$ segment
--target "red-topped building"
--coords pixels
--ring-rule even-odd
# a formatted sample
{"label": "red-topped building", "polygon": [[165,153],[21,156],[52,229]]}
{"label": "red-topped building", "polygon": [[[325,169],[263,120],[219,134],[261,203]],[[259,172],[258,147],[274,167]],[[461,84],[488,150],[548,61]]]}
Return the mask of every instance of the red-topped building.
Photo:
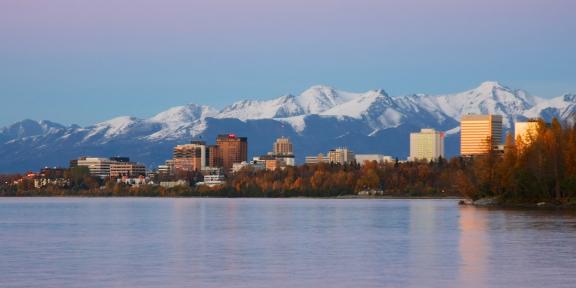
{"label": "red-topped building", "polygon": [[231,170],[234,163],[240,163],[248,160],[248,143],[246,137],[239,137],[234,134],[228,134],[226,135],[218,135],[216,140],[216,144],[218,147],[217,152],[218,154],[216,162],[220,162],[221,166],[227,171]]}

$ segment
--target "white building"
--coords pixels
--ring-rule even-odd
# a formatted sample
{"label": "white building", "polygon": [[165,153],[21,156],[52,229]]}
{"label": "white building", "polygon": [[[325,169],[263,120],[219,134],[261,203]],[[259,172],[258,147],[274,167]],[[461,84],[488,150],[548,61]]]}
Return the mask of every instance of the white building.
{"label": "white building", "polygon": [[336,148],[338,149],[329,150],[328,155],[329,162],[337,164],[349,164],[355,161],[354,153],[350,150],[346,148]]}
{"label": "white building", "polygon": [[108,158],[86,157],[82,157],[77,160],[77,166],[81,166],[86,167],[89,169],[91,175],[96,176],[103,178],[110,176],[110,165],[114,162]]}
{"label": "white building", "polygon": [[199,186],[204,185],[211,187],[212,187],[225,184],[225,176],[223,175],[206,175],[204,176],[204,180],[203,182],[199,182],[195,185]]}
{"label": "white building", "polygon": [[394,158],[393,157],[379,154],[356,154],[355,157],[356,163],[363,165],[367,162],[370,162],[375,161],[379,163],[384,162],[393,162]]}
{"label": "white building", "polygon": [[410,136],[410,154],[409,161],[427,160],[426,161],[436,160],[440,157],[444,158],[444,133],[437,131],[433,129],[421,129],[421,132],[411,133]]}
{"label": "white building", "polygon": [[265,162],[258,160],[253,160],[255,161],[248,162],[244,161],[240,163],[234,163],[232,169],[232,173],[237,173],[246,167],[250,167],[255,170],[262,170],[266,169]]}
{"label": "white building", "polygon": [[329,158],[321,153],[316,156],[306,156],[305,159],[305,163],[308,164],[313,165],[311,164],[327,163],[329,162]]}

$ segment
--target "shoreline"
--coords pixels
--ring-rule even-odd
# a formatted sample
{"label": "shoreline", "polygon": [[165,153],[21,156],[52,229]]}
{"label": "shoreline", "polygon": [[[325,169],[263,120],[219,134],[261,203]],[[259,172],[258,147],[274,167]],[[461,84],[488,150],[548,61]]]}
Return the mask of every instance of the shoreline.
{"label": "shoreline", "polygon": [[565,203],[543,202],[513,202],[509,200],[504,200],[496,198],[482,198],[477,200],[473,201],[469,199],[462,199],[459,203],[460,206],[469,206],[478,208],[497,209],[509,209],[532,210],[576,210],[576,203]]}
{"label": "shoreline", "polygon": [[61,196],[48,196],[40,195],[38,196],[0,196],[0,199],[21,198],[64,198],[109,199],[127,199],[131,198],[154,199],[315,199],[338,200],[462,200],[462,197],[454,196],[439,197],[435,196],[364,196],[350,195],[331,197],[212,197],[208,196],[204,197],[200,196],[180,197],[169,197],[147,196],[73,196],[69,196],[65,195]]}

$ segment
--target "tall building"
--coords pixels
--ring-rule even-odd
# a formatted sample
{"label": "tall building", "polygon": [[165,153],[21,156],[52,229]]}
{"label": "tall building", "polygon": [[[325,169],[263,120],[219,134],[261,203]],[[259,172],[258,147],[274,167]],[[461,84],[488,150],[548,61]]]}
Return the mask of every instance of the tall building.
{"label": "tall building", "polygon": [[277,139],[273,146],[273,154],[277,156],[288,155],[294,155],[293,150],[293,146],[289,139],[284,137],[282,137]]}
{"label": "tall building", "polygon": [[216,145],[218,146],[218,160],[221,161],[221,165],[226,171],[230,171],[234,163],[240,163],[247,160],[248,145],[246,137],[238,137],[234,134],[229,134],[225,135],[217,135]]}
{"label": "tall building", "polygon": [[[534,120],[530,120],[523,122],[515,122],[515,138],[516,144],[522,143],[524,145],[529,145],[537,138],[539,129],[539,124],[538,120],[532,119]],[[522,146],[518,148],[523,148]]]}
{"label": "tall building", "polygon": [[490,150],[495,149],[502,143],[502,134],[503,132],[502,115],[464,115],[461,120],[461,156],[470,156],[488,153]]}
{"label": "tall building", "polygon": [[410,136],[410,154],[409,159],[410,161],[425,160],[427,161],[436,160],[441,157],[444,158],[444,133],[437,131],[433,129],[421,129],[421,132],[411,133]]}
{"label": "tall building", "polygon": [[346,148],[336,148],[338,149],[333,149],[328,152],[328,158],[329,162],[337,164],[349,164],[355,161],[354,153],[350,150]]}
{"label": "tall building", "polygon": [[192,144],[178,145],[174,148],[173,153],[173,162],[175,171],[199,171],[206,167],[207,161],[207,151],[205,143],[201,141],[193,141]]}
{"label": "tall building", "polygon": [[220,156],[220,151],[218,146],[216,145],[211,145],[207,147],[207,149],[208,167],[222,167],[222,162]]}
{"label": "tall building", "polygon": [[273,146],[273,150],[272,155],[278,159],[281,163],[281,165],[290,166],[295,166],[295,158],[293,150],[293,146],[289,139],[284,137],[282,137],[277,139]]}

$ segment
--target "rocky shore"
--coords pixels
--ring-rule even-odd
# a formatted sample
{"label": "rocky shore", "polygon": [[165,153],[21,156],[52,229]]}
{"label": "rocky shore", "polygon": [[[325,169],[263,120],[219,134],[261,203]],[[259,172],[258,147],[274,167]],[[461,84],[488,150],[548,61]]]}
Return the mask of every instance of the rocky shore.
{"label": "rocky shore", "polygon": [[576,209],[576,203],[563,203],[551,201],[552,202],[522,202],[512,201],[508,199],[503,199],[496,197],[489,197],[475,200],[469,199],[460,200],[459,205],[465,206],[469,206],[489,208],[518,208],[541,209]]}

